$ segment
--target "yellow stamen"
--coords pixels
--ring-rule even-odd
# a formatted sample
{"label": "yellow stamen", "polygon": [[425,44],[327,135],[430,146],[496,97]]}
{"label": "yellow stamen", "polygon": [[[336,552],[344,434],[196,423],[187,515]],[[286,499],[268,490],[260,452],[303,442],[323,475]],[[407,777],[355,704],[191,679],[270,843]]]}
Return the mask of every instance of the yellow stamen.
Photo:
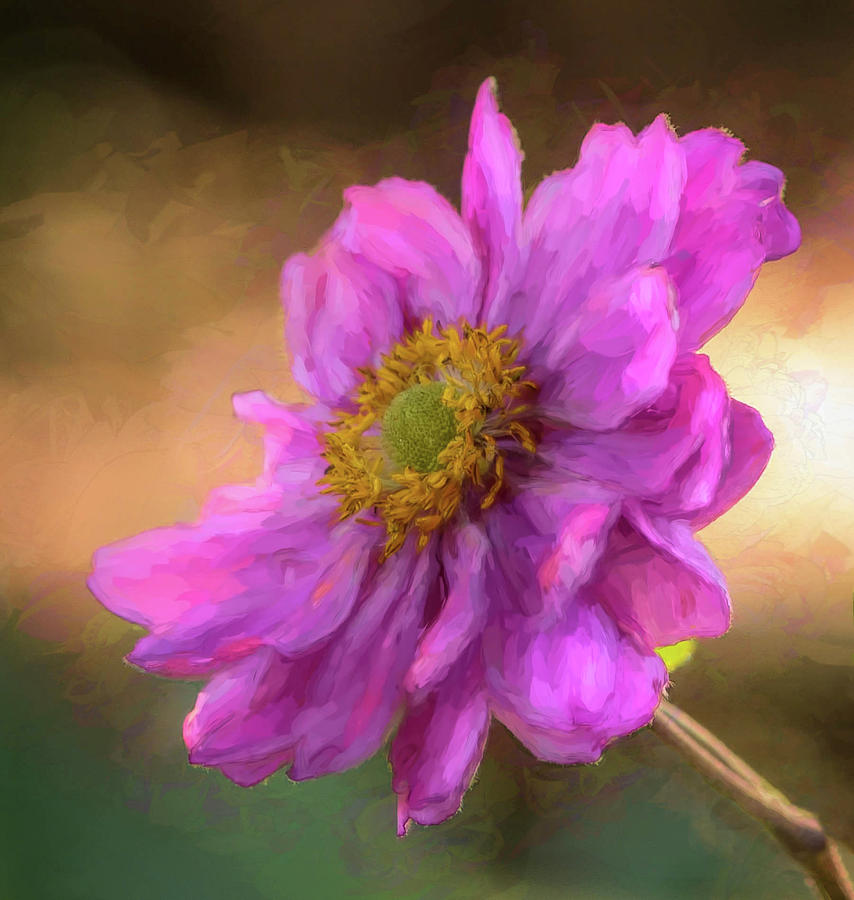
{"label": "yellow stamen", "polygon": [[532,410],[531,404],[517,402],[524,394],[537,390],[533,382],[521,380],[526,367],[513,364],[519,352],[519,342],[505,337],[507,325],[489,331],[466,324],[448,326],[435,335],[430,318],[390,350],[376,369],[358,368],[363,378],[355,394],[356,413],[340,412],[326,435],[324,455],[330,464],[319,484],[326,485],[323,492],[341,494],[339,521],[370,507],[382,522],[359,518],[365,524],[386,525],[387,539],[380,561],[384,561],[403,544],[411,528],[419,531],[418,550],[424,549],[434,532],[455,516],[469,488],[484,493],[479,506],[485,510],[494,503],[504,482],[504,459],[500,441],[512,438],[533,454],[538,446],[530,428],[518,421]]}

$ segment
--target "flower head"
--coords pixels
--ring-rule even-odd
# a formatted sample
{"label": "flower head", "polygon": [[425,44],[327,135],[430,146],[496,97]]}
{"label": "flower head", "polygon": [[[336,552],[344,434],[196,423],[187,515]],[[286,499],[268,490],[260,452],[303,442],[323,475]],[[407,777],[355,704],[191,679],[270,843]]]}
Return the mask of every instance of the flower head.
{"label": "flower head", "polygon": [[241,785],[255,784],[284,766],[295,781],[343,770],[373,755],[396,727],[390,752],[401,834],[410,820],[433,824],[455,813],[480,761],[491,717],[496,716],[540,759],[568,763],[595,761],[610,741],[649,723],[668,678],[655,647],[693,637],[717,637],[729,627],[730,603],[722,574],[692,533],[723,513],[754,485],[774,444],[757,411],[732,399],[707,357],[696,352],[740,308],[763,262],[792,253],[800,241],[798,225],[781,201],[782,174],[763,162],[742,163],[743,144],[720,130],[706,129],[678,137],[663,115],[635,137],[624,125],[592,127],[575,166],[543,179],[523,211],[520,149],[489,79],[477,93],[463,173],[461,216],[430,185],[393,178],[345,191],[345,208],[312,255],[297,254],[285,263],[281,285],[295,378],[317,402],[286,406],[257,391],[233,397],[236,415],[265,429],[265,466],[256,483],[214,490],[196,523],[154,530],[98,550],[88,585],[105,607],[149,629],[127,658],[141,668],[170,677],[209,677],[183,727],[191,762],[216,768]]}

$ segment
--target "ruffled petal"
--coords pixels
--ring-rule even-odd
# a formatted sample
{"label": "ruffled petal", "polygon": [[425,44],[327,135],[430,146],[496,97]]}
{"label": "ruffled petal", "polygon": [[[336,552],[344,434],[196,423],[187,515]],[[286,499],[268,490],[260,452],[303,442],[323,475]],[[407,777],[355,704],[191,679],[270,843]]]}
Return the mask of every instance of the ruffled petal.
{"label": "ruffled petal", "polygon": [[294,728],[299,737],[294,762],[288,776],[295,780],[302,780],[344,770],[360,763],[375,753],[383,743],[404,700],[404,676],[413,658],[426,598],[433,582],[438,576],[438,564],[429,550],[416,555],[411,541],[386,561],[376,574],[370,594],[324,653],[305,695],[304,706],[295,720]]}
{"label": "ruffled petal", "polygon": [[801,242],[801,231],[798,221],[786,207],[782,200],[785,181],[783,173],[774,166],[758,161],[751,161],[740,166],[737,171],[741,188],[752,193],[759,206],[759,237],[765,252],[765,261],[773,261],[784,257],[797,250]]}
{"label": "ruffled petal", "polygon": [[[104,580],[91,589],[103,604],[119,615],[129,599],[155,609],[160,619],[127,656],[129,662],[154,673],[176,678],[207,674],[264,644],[287,654],[301,654],[325,641],[350,615],[376,543],[376,536],[358,524],[345,523],[329,531],[334,508],[327,507],[323,516],[286,521],[275,513],[214,516],[195,526],[178,526],[147,532],[98,552],[95,578],[102,572],[112,577],[112,591],[98,591]],[[162,618],[168,608],[174,617]]]}
{"label": "ruffled petal", "polygon": [[235,663],[215,675],[199,694],[194,708],[185,718],[183,732],[191,763],[218,768],[236,783],[246,786],[259,782],[293,760],[295,737],[292,729],[293,721],[301,706],[307,681],[316,663],[315,659],[287,661],[271,648],[266,647]]}
{"label": "ruffled petal", "polygon": [[693,511],[689,517],[692,530],[699,530],[726,512],[754,486],[766,467],[774,448],[774,439],[757,410],[737,400],[731,400],[727,463],[713,498],[708,505]]}
{"label": "ruffled petal", "polygon": [[483,298],[483,314],[490,329],[505,322],[507,304],[516,286],[522,265],[521,236],[522,205],[521,166],[523,155],[514,129],[508,118],[498,112],[496,80],[490,77],[480,86],[470,124],[468,151],[463,168],[461,206],[463,219],[469,227],[476,249],[484,267],[485,287]]}
{"label": "ruffled petal", "polygon": [[488,575],[487,560],[492,550],[488,536],[479,524],[470,523],[450,530],[442,538],[440,561],[447,585],[446,597],[440,610],[419,641],[414,660],[406,676],[406,687],[411,694],[419,694],[446,678],[449,670],[483,629],[489,609]]}
{"label": "ruffled petal", "polygon": [[304,480],[305,466],[296,465],[301,462],[317,464],[323,447],[318,433],[333,417],[331,410],[323,404],[303,405],[288,405],[279,403],[262,391],[252,391],[233,394],[232,403],[236,416],[244,423],[262,425],[264,432],[264,446],[265,454],[263,475],[268,483],[286,484],[299,483]]}
{"label": "ruffled petal", "polygon": [[573,427],[600,431],[616,428],[626,419],[655,400],[667,386],[671,367],[676,356],[675,291],[665,270],[658,267],[644,267],[631,270],[619,278],[601,281],[594,285],[579,306],[572,321],[553,337],[543,366],[550,375],[540,379],[534,371],[531,377],[543,387],[537,403],[555,417],[565,419]]}
{"label": "ruffled petal", "polygon": [[116,614],[151,629],[128,656],[129,662],[159,674],[180,678],[210,673],[266,644],[284,653],[302,653],[323,641],[348,619],[378,539],[374,530],[349,521],[333,527],[336,501],[316,488],[326,462],[317,454],[312,422],[303,420],[299,409],[282,407],[259,394],[236,397],[235,406],[241,416],[266,415],[267,471],[255,486],[231,486],[214,492],[197,524],[157,528],[97,550],[88,587],[100,602]]}
{"label": "ruffled petal", "polygon": [[281,297],[286,316],[285,336],[294,360],[291,369],[295,381],[317,398],[332,407],[343,406],[354,390],[359,380],[358,367],[379,365],[381,354],[387,351],[403,334],[403,317],[396,278],[378,267],[345,251],[333,240],[325,240],[314,255],[296,254],[287,261],[282,270]]}
{"label": "ruffled petal", "polygon": [[395,177],[384,180],[372,187],[354,186],[344,191],[346,207],[331,230],[330,236],[344,248],[396,280],[402,293],[405,327],[412,327],[428,316],[447,324],[463,316],[473,323],[481,308],[481,266],[468,230],[457,212],[432,186]]}
{"label": "ruffled petal", "polygon": [[403,675],[412,658],[425,598],[438,569],[435,560],[427,552],[416,558],[410,542],[364,581],[355,612],[331,642],[311,653],[290,660],[267,646],[216,674],[200,694],[194,709],[185,721],[184,732],[192,763],[217,767],[234,780],[253,778],[259,781],[283,765],[293,764],[288,776],[297,781],[350,768],[372,755],[381,745],[404,698]]}
{"label": "ruffled petal", "polygon": [[525,211],[524,228],[529,256],[521,293],[509,309],[510,333],[524,331],[527,352],[533,359],[569,324],[593,283],[602,277],[620,276],[629,269],[654,263],[666,256],[679,216],[679,203],[685,179],[684,153],[665,116],[660,116],[636,138],[626,126],[595,125],[584,140],[576,167],[549,176],[537,187]]}
{"label": "ruffled petal", "polygon": [[781,203],[782,174],[773,167],[759,163],[739,164],[745,148],[740,141],[716,129],[705,129],[687,134],[680,142],[687,162],[688,178],[682,198],[681,213],[669,256],[664,262],[680,292],[680,346],[682,350],[693,350],[701,346],[730,321],[742,304],[753,285],[763,260],[777,259],[795,250],[799,244],[800,232],[796,221]]}
{"label": "ruffled petal", "polygon": [[488,733],[490,717],[479,654],[469,652],[457,662],[446,679],[421,702],[408,708],[391,745],[389,757],[393,772],[393,788],[398,796],[398,835],[404,835],[410,819],[422,825],[438,824],[456,813],[481,761]]}
{"label": "ruffled petal", "polygon": [[639,646],[631,636],[621,633],[610,615],[599,605],[578,597],[560,621],[545,629],[538,628],[530,619],[511,615],[489,627],[483,636],[486,676],[493,713],[541,760],[562,763],[590,763],[596,761],[609,741],[640,728],[650,722],[667,680],[666,668],[654,651]]}
{"label": "ruffled petal", "polygon": [[697,508],[709,502],[721,476],[725,450],[722,446],[728,426],[729,400],[724,382],[712,368],[706,355],[688,354],[677,359],[672,368],[669,386],[655,402],[623,423],[620,429],[608,432],[566,431],[554,433],[540,453],[554,467],[555,477],[591,479],[624,494],[639,497],[661,499],[669,490],[684,509]]}
{"label": "ruffled petal", "polygon": [[537,619],[541,624],[561,618],[565,613],[567,603],[572,603],[574,594],[591,576],[599,557],[606,547],[608,532],[619,514],[619,499],[616,494],[595,484],[547,479],[530,479],[522,492],[510,502],[490,510],[487,527],[495,551],[490,558],[487,571],[489,594],[496,608],[518,612]]}
{"label": "ruffled petal", "polygon": [[596,579],[590,588],[592,596],[596,597],[624,627],[640,637],[651,648],[672,644],[693,637],[715,638],[723,634],[730,625],[731,607],[724,577],[701,543],[694,539],[686,522],[640,516],[635,512],[631,517],[632,524],[624,520],[614,529]]}

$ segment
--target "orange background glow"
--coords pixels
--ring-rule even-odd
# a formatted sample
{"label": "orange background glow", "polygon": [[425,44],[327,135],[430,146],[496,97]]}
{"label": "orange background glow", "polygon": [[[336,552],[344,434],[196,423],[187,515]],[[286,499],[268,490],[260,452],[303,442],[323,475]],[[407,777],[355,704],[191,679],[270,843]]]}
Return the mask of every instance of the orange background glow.
{"label": "orange background glow", "polygon": [[[795,255],[765,267],[743,310],[705,349],[735,397],[758,408],[776,437],[776,450],[762,480],[744,500],[700,535],[729,578],[735,621],[727,637],[701,645],[693,662],[675,675],[671,698],[714,730],[796,800],[815,810],[839,839],[854,842],[854,630],[854,143],[854,65],[832,75],[745,62],[711,80],[669,79],[651,68],[633,77],[563,79],[559,54],[537,47],[507,56],[473,48],[451,65],[437,66],[404,121],[372,135],[342,134],[324,121],[239,120],[206,101],[136,74],[114,79],[91,103],[71,102],[49,84],[27,82],[14,109],[21,157],[6,159],[19,178],[0,211],[0,603],[22,612],[16,627],[44,648],[70,654],[59,684],[65,703],[121,735],[133,724],[129,703],[147,710],[141,725],[110,752],[130,770],[145,755],[181,762],[180,724],[189,697],[161,684],[143,696],[142,675],[120,665],[136,631],[102,611],[83,584],[94,548],[147,528],[193,518],[210,487],[256,477],[261,456],[260,435],[231,414],[231,393],[259,388],[286,402],[302,397],[289,375],[276,279],[287,255],[310,248],[339,212],[342,188],[393,174],[430,181],[456,204],[470,107],[481,78],[493,74],[526,154],[523,175],[527,192],[547,173],[574,163],[582,136],[593,121],[625,121],[638,130],[663,110],[680,133],[708,125],[725,126],[749,145],[749,157],[778,165],[788,175],[787,202],[801,223],[804,244]],[[526,802],[555,827],[559,802],[546,774]],[[429,865],[428,844],[421,844],[408,865]],[[383,871],[385,856],[367,856],[368,876]],[[392,829],[389,801],[375,827]],[[501,759],[506,735],[488,752]],[[520,890],[500,897],[552,896]],[[713,896],[766,896],[757,891]]]}

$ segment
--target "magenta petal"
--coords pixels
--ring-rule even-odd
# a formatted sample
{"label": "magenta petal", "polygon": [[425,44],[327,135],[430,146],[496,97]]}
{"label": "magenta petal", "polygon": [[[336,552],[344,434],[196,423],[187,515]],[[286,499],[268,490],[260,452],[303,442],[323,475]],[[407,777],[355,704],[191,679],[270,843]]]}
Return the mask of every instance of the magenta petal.
{"label": "magenta petal", "polygon": [[684,350],[695,350],[726,325],[742,305],[765,259],[776,259],[796,249],[800,238],[799,226],[781,202],[782,176],[774,167],[759,163],[738,164],[745,149],[740,141],[716,129],[706,129],[688,134],[680,141],[686,156],[688,172],[679,222],[668,258],[664,261],[680,292],[680,347]]}
{"label": "magenta petal", "polygon": [[400,338],[403,332],[403,317],[398,296],[397,282],[391,275],[341,249],[335,241],[325,240],[314,255],[296,254],[289,259],[282,270],[281,296],[286,316],[286,339],[293,356],[292,374],[300,385],[329,406],[340,407],[357,386],[357,367],[378,365],[382,353]]}
{"label": "magenta petal", "polygon": [[470,523],[450,530],[443,537],[440,559],[447,583],[447,595],[440,611],[419,642],[414,660],[406,677],[406,689],[412,693],[420,693],[443,679],[451,667],[483,628],[489,608],[486,561],[491,552],[491,543],[481,525]]}
{"label": "magenta petal", "polygon": [[545,592],[562,589],[568,597],[588,581],[606,546],[608,533],[619,512],[619,505],[614,503],[576,504],[562,518],[554,547],[540,564],[538,574],[539,587]]}
{"label": "magenta petal", "polygon": [[486,525],[495,551],[490,557],[488,569],[488,594],[495,609],[520,612],[543,623],[559,619],[565,614],[566,604],[573,602],[573,592],[590,578],[600,554],[606,546],[608,532],[619,513],[619,499],[614,493],[600,486],[579,481],[531,479],[513,501],[491,509]]}
{"label": "magenta petal", "polygon": [[201,603],[215,603],[229,595],[235,586],[223,575],[219,563],[225,549],[239,543],[247,533],[264,534],[264,526],[280,502],[282,492],[274,491],[265,495],[263,502],[254,503],[254,511],[213,517],[199,526],[183,525],[155,529],[98,549],[93,556],[93,571],[88,580],[88,586],[97,599],[113,613],[148,628],[165,626],[175,621],[188,610]]}
{"label": "magenta petal", "polygon": [[217,767],[240,784],[249,779],[260,780],[282,765],[294,762],[289,777],[299,780],[346,769],[373,754],[380,746],[403,699],[403,674],[411,659],[427,590],[437,571],[435,560],[425,553],[416,560],[411,545],[399,551],[363,583],[357,609],[333,641],[314,652],[289,660],[268,646],[218,672],[199,695],[195,708],[185,721],[184,732],[192,763]]}
{"label": "magenta petal", "polygon": [[650,722],[668,677],[664,665],[656,654],[639,646],[632,637],[621,633],[610,616],[600,605],[578,598],[568,609],[565,617],[544,630],[521,616],[508,616],[502,623],[495,622],[484,634],[484,648],[487,681],[493,713],[541,760],[564,763],[591,763],[598,759],[607,743]]}
{"label": "magenta petal", "polygon": [[263,648],[215,675],[199,694],[194,708],[185,719],[183,733],[192,764],[217,767],[238,784],[246,786],[259,782],[292,760],[295,740],[292,730],[293,719],[298,711],[311,661],[287,662],[271,648]]}
{"label": "magenta petal", "polygon": [[470,321],[476,320],[480,310],[481,267],[468,230],[457,212],[431,185],[391,177],[372,187],[354,186],[343,192],[347,205],[329,234],[343,247],[396,280],[402,291],[407,325],[415,325],[428,316],[449,324],[462,315]]}
{"label": "magenta petal", "polygon": [[667,386],[671,367],[676,355],[675,291],[665,270],[657,267],[644,267],[631,270],[620,278],[601,281],[593,286],[564,330],[553,337],[544,365],[554,373],[545,383],[539,401],[540,405],[577,428],[596,430],[612,429],[657,398]]}
{"label": "magenta petal", "polygon": [[387,736],[404,697],[404,676],[413,658],[426,597],[439,571],[435,559],[428,550],[416,556],[411,541],[383,564],[376,575],[369,595],[322,657],[306,694],[304,707],[293,724],[300,736],[294,764],[289,774],[292,779],[301,780],[347,769],[363,761],[377,751]]}
{"label": "magenta petal", "polygon": [[584,140],[576,167],[546,177],[534,192],[525,212],[524,227],[529,253],[522,291],[508,315],[511,333],[524,330],[527,347],[536,357],[539,345],[545,345],[569,323],[593,283],[602,277],[619,276],[630,269],[654,263],[666,255],[679,215],[679,202],[685,178],[683,151],[665,116],[660,116],[636,138],[626,126],[595,125]]}
{"label": "magenta petal", "polygon": [[677,359],[672,368],[669,386],[655,402],[629,419],[618,430],[598,433],[586,431],[562,432],[553,437],[543,452],[555,469],[556,477],[590,479],[636,497],[661,498],[670,490],[688,508],[696,508],[706,503],[717,487],[723,461],[721,443],[725,434],[729,400],[724,383],[704,355],[688,354]]}
{"label": "magenta petal", "polygon": [[302,482],[310,474],[305,466],[298,467],[298,477],[294,476],[291,470],[284,471],[285,466],[294,466],[297,461],[304,461],[318,467],[323,446],[318,433],[333,416],[328,408],[322,404],[306,405],[288,405],[277,402],[262,391],[233,394],[232,403],[236,415],[245,423],[263,425],[265,451],[264,474],[267,479],[281,484]]}
{"label": "magenta petal", "polygon": [[640,531],[624,522],[614,530],[596,582],[590,590],[612,613],[618,621],[653,647],[667,645],[693,637],[717,638],[729,628],[731,613],[730,600],[722,574],[702,544],[694,539],[686,522],[640,516],[635,511],[630,520]]}
{"label": "magenta petal", "polygon": [[[250,523],[249,516],[216,516],[197,526],[163,529],[155,544],[149,531],[123,544],[112,564],[121,573],[116,594],[121,597],[154,596],[177,612],[173,618],[159,620],[128,656],[129,662],[162,675],[182,677],[208,673],[264,644],[287,654],[301,654],[320,644],[347,620],[358,595],[377,536],[370,529],[348,522],[329,532],[328,517],[282,524],[274,513]],[[105,605],[118,612],[107,597],[98,596]]]}
{"label": "magenta petal", "polygon": [[316,481],[322,474],[323,462],[320,455],[322,446],[318,433],[319,428],[332,417],[331,412],[320,404],[310,406],[281,404],[261,391],[233,394],[232,402],[235,413],[245,423],[262,425],[264,429],[264,467],[262,476],[253,484],[238,484],[224,485],[213,490],[207,497],[200,515],[201,521],[211,516],[277,510],[282,504],[282,488]]}
{"label": "magenta petal", "polygon": [[731,462],[731,426],[730,419],[732,402],[721,380],[712,378],[708,385],[712,388],[700,392],[694,399],[693,421],[702,425],[702,432],[696,448],[674,473],[672,482],[666,493],[648,504],[650,514],[666,516],[672,518],[693,518],[697,510],[706,508],[718,493],[723,475]]}
{"label": "magenta petal", "polygon": [[742,188],[752,192],[759,205],[760,236],[765,252],[765,262],[779,259],[794,252],[800,246],[801,233],[798,221],[785,206],[782,200],[784,181],[783,173],[774,166],[758,161],[751,161],[739,167],[738,171],[739,181]]}
{"label": "magenta petal", "polygon": [[127,657],[131,663],[159,674],[181,678],[211,672],[267,643],[286,653],[301,653],[324,640],[346,620],[355,601],[376,536],[358,525],[346,524],[329,533],[330,506],[318,519],[288,519],[275,512],[245,512],[211,516],[197,525],[156,529],[98,550],[89,586],[99,601],[116,614],[152,629]]}
{"label": "magenta petal", "polygon": [[234,397],[235,410],[241,418],[265,424],[265,473],[256,486],[227,486],[212,493],[197,524],[155,529],[97,550],[89,587],[98,600],[116,614],[149,628],[151,633],[139,641],[127,659],[134,664],[162,675],[181,677],[210,673],[266,644],[286,654],[303,653],[322,642],[348,619],[378,537],[375,531],[351,520],[333,527],[337,500],[316,488],[326,462],[319,454],[315,427],[323,407],[307,410],[279,405],[259,391]]}
{"label": "magenta petal", "polygon": [[731,400],[730,416],[728,464],[725,468],[713,498],[709,504],[692,512],[689,518],[692,529],[699,530],[726,512],[754,486],[766,467],[774,447],[774,437],[765,425],[758,411],[739,401]]}
{"label": "magenta petal", "polygon": [[509,120],[499,112],[496,98],[497,86],[494,78],[489,78],[480,86],[470,124],[468,152],[463,166],[461,207],[463,219],[469,227],[479,256],[484,265],[486,281],[483,312],[488,327],[493,328],[505,322],[507,304],[520,273],[522,255],[521,227],[522,209],[521,166],[523,156],[516,134]]}
{"label": "magenta petal", "polygon": [[398,796],[398,835],[405,834],[409,819],[423,825],[438,824],[456,813],[481,761],[488,733],[490,718],[480,661],[477,655],[469,653],[457,663],[448,678],[422,701],[408,709],[392,742],[389,756],[393,771],[393,787]]}

